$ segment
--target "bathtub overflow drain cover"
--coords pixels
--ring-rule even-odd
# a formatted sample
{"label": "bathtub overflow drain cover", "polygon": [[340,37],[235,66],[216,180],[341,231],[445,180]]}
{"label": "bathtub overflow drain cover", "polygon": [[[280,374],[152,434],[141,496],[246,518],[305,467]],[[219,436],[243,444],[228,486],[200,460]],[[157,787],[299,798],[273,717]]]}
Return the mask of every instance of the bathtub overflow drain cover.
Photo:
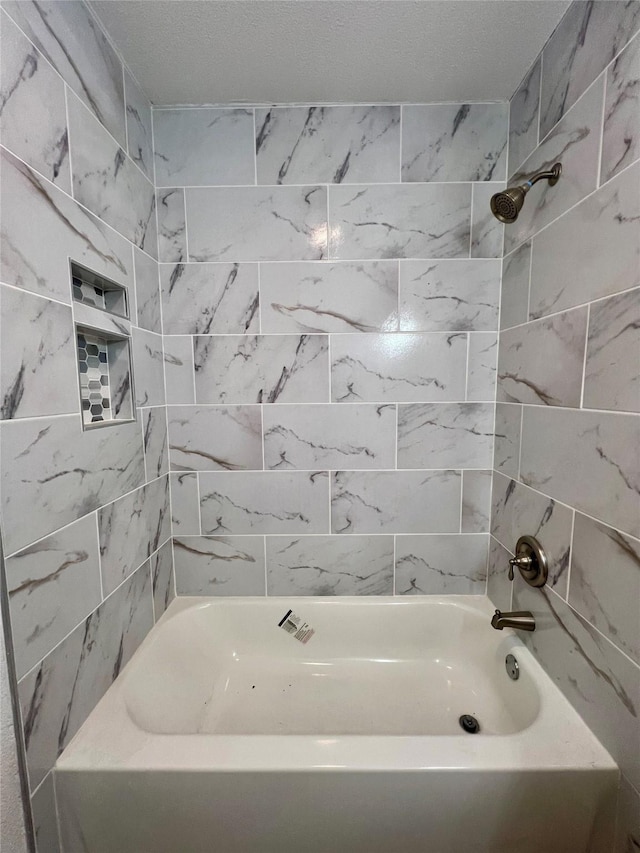
{"label": "bathtub overflow drain cover", "polygon": [[518,680],[520,674],[519,671],[519,666],[517,660],[513,654],[507,654],[505,661],[505,667],[508,675],[513,681]]}
{"label": "bathtub overflow drain cover", "polygon": [[471,715],[463,715],[459,718],[459,722],[463,730],[468,733],[473,734],[480,732],[480,727],[479,723],[475,717]]}

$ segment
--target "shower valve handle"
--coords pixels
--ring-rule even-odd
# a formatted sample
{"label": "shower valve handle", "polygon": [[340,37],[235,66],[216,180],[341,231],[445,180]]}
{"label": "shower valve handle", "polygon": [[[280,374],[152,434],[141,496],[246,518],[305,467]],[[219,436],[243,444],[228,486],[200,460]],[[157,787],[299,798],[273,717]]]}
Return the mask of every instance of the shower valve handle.
{"label": "shower valve handle", "polygon": [[510,581],[514,581],[514,568],[518,568],[522,570],[530,569],[532,561],[530,556],[526,555],[513,558],[509,560],[509,571],[508,576]]}

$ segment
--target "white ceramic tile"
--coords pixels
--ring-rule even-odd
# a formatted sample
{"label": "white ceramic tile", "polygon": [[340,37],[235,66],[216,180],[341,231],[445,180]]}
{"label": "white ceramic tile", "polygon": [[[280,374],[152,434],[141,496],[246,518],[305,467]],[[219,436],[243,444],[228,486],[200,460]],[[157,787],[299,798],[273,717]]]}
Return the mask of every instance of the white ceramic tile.
{"label": "white ceramic tile", "polygon": [[1,445],[2,499],[5,551],[10,554],[142,484],[145,480],[141,428],[137,422],[83,431],[79,414],[46,419],[4,422],[0,427]]}
{"label": "white ceramic tile", "polygon": [[158,239],[158,258],[160,262],[171,263],[178,263],[187,260],[186,237],[185,206],[184,189],[180,188],[158,189],[156,195]]}
{"label": "white ceramic tile", "polygon": [[490,528],[492,471],[466,470],[463,474],[461,533],[481,533],[488,532]]}
{"label": "white ceramic tile", "polygon": [[352,472],[340,471],[333,474],[332,491],[332,532],[337,534],[370,533],[458,533],[460,525],[461,477],[458,471],[422,471]]}
{"label": "white ceramic tile", "polygon": [[129,72],[125,69],[126,122],[127,128],[128,154],[149,178],[153,182],[152,121],[151,104],[139,87]]}
{"label": "white ceramic tile", "polygon": [[169,406],[168,411],[169,439],[169,456],[172,470],[220,470],[237,471],[249,469],[263,469],[262,452],[261,415],[259,406]]}
{"label": "white ceramic tile", "polygon": [[194,264],[160,265],[160,270],[164,331],[167,335],[192,334],[241,334],[258,331],[258,264],[214,263],[210,264]]}
{"label": "white ceramic tile", "polygon": [[70,308],[20,290],[0,286],[0,302],[3,311],[0,320],[0,416],[4,419],[70,413],[79,411],[79,397],[76,361],[76,341]]}
{"label": "white ceramic tile", "polygon": [[100,509],[98,513],[98,520],[103,588],[106,596],[115,589],[171,536],[171,522],[169,500],[169,477],[162,477]]}
{"label": "white ceramic tile", "polygon": [[71,525],[6,559],[5,566],[16,669],[19,679],[100,604],[101,598],[98,540],[95,514],[90,514]]}
{"label": "white ceramic tile", "polygon": [[583,307],[501,332],[498,371],[498,401],[532,403],[553,406],[580,407],[582,379],[587,325],[587,308]]}
{"label": "white ceramic tile", "polygon": [[121,145],[125,145],[125,110],[122,66],[114,50],[84,3],[79,0],[70,0],[60,3],[50,0],[8,0],[3,7],[58,72],[73,91],[90,109]]}
{"label": "white ceramic tile", "polygon": [[273,537],[266,537],[267,577],[267,590],[270,595],[292,596],[377,595],[389,595],[393,594],[394,560],[394,544],[392,536],[363,536],[341,537],[331,536]]}
{"label": "white ceramic tile", "polygon": [[640,157],[640,36],[638,36],[620,55],[607,71],[601,164],[601,183],[611,178]]}
{"label": "white ceramic tile", "polygon": [[568,600],[572,607],[636,662],[640,664],[640,620],[638,616],[638,603],[640,599],[640,541],[633,539],[577,513],[574,527],[569,596]]}
{"label": "white ceramic tile", "polygon": [[253,138],[253,111],[245,108],[188,108],[184,109],[155,109],[153,118],[154,130],[156,183],[157,187],[251,184],[255,182]]}
{"label": "white ceramic tile", "polygon": [[480,468],[485,469],[491,467],[493,450],[493,403],[437,403],[402,405],[398,407],[398,468]]}
{"label": "white ceramic tile", "polygon": [[508,106],[503,103],[446,104],[412,105],[403,107],[402,126],[402,181],[493,181],[506,180]]}
{"label": "white ceramic tile", "polygon": [[558,499],[623,531],[636,536],[640,534],[640,418],[632,415],[585,412],[536,407],[524,407],[521,459],[521,479],[530,485]]}
{"label": "white ceramic tile", "polygon": [[640,215],[640,163],[613,180],[534,238],[531,277],[530,317],[537,317],[558,311],[624,290],[640,284],[640,242],[637,225]]}
{"label": "white ceramic tile", "polygon": [[173,554],[172,543],[169,539],[149,560],[151,573],[154,611],[154,617],[156,621],[161,617],[175,596],[173,569]]}
{"label": "white ceramic tile", "polygon": [[540,93],[541,57],[539,57],[527,74],[510,101],[508,174],[512,174],[534,150],[538,141],[538,116]]}
{"label": "white ceramic tile", "polygon": [[165,404],[164,377],[164,359],[162,345],[162,336],[135,327],[132,331],[132,351],[135,395],[138,406],[156,406]]}
{"label": "white ceramic tile", "polygon": [[230,335],[226,336],[199,336],[194,338],[194,351],[196,402],[201,403],[293,403],[324,402],[329,401],[329,371],[328,338],[320,335]]}
{"label": "white ceramic tile", "polygon": [[531,259],[531,242],[525,242],[505,258],[503,263],[500,314],[500,328],[503,329],[527,322],[529,318],[528,313],[529,286]]}
{"label": "white ceramic tile", "polygon": [[327,472],[235,472],[231,473],[204,473],[200,475],[200,496],[202,533],[223,535],[254,533],[263,534],[329,533],[329,479]]}
{"label": "white ceramic tile", "polygon": [[162,333],[161,322],[161,313],[158,268],[157,262],[140,250],[134,247],[135,284],[137,312],[137,325],[155,333]]}
{"label": "white ceramic tile", "polygon": [[220,261],[318,260],[327,257],[327,188],[318,186],[297,186],[293,187],[254,187],[198,188],[185,190],[188,234],[189,260],[199,262]]}
{"label": "white ceramic tile", "polygon": [[496,394],[496,381],[498,346],[498,333],[490,332],[469,333],[469,350],[466,400],[471,401],[478,401],[482,402],[495,400]]}
{"label": "white ceramic tile", "polygon": [[512,554],[504,548],[492,535],[490,538],[487,577],[487,594],[494,606],[499,609],[506,612],[511,611],[512,591],[513,584],[508,579],[509,560]]}
{"label": "white ceramic tile", "polygon": [[492,496],[491,533],[506,548],[514,554],[518,538],[522,535],[531,535],[538,539],[545,550],[549,560],[549,576],[548,585],[565,598],[566,596],[571,544],[572,513],[570,509],[510,478],[494,473]]}
{"label": "white ceramic tile", "polygon": [[4,145],[41,174],[67,192],[71,191],[64,83],[46,61],[42,55],[20,31],[5,14],[1,16],[0,62],[0,134]]}
{"label": "white ceramic tile", "polygon": [[415,595],[484,594],[486,585],[488,538],[487,534],[471,535],[397,536],[396,541],[396,566],[395,589],[397,595]]}
{"label": "white ceramic tile", "polygon": [[208,536],[204,537],[177,537],[174,542],[176,581],[178,595],[232,596],[243,595],[265,595],[264,541],[262,536]]}
{"label": "white ceramic tile", "polygon": [[473,200],[471,230],[471,258],[501,258],[503,254],[504,226],[491,212],[490,201],[492,196],[505,188],[505,183],[473,184]]}
{"label": "white ceramic tile", "polygon": [[332,259],[428,258],[433,257],[452,258],[469,257],[471,186],[467,184],[448,185],[436,184],[379,186],[333,186],[329,188],[329,252]]}
{"label": "white ceramic tile", "polygon": [[400,132],[400,106],[312,106],[308,107],[273,107],[266,109],[256,109],[256,146],[258,183],[265,184],[394,182],[399,180]]}
{"label": "white ceramic tile", "polygon": [[640,289],[636,289],[591,305],[590,310],[584,385],[584,407],[640,412]]}
{"label": "white ceramic tile", "polygon": [[347,334],[334,336],[331,341],[332,396],[333,402],[431,401],[460,400],[464,398],[467,351],[467,334],[443,333],[430,333],[414,334],[388,333],[384,334]]}
{"label": "white ceramic tile", "polygon": [[494,449],[494,469],[506,475],[517,479],[519,474],[520,434],[522,411],[522,406],[498,403],[496,407]]}
{"label": "white ceramic tile", "polygon": [[394,405],[363,404],[346,406],[324,405],[265,407],[263,412],[264,434],[265,468],[273,470],[297,469],[380,468],[395,468],[396,412]]}
{"label": "white ceramic tile", "polygon": [[165,376],[167,404],[187,404],[195,402],[193,353],[193,339],[189,336],[164,335],[163,339]]}
{"label": "white ceramic tile", "polygon": [[498,325],[498,308],[500,292],[500,260],[471,260],[415,261],[403,261],[400,265],[400,330],[405,331],[487,331],[496,330]]}
{"label": "white ceramic tile", "polygon": [[171,505],[172,513],[172,531],[174,535],[196,535],[200,533],[200,516],[197,474],[190,472],[170,474]]}
{"label": "white ceramic tile", "polygon": [[304,331],[311,332],[357,332],[395,331],[398,325],[398,264],[394,261],[364,262],[338,262],[266,263],[260,265],[261,319],[262,332],[269,333]]}
{"label": "white ceramic tile", "polygon": [[166,416],[166,411],[164,406],[142,409],[142,422],[144,446],[146,478],[148,482],[168,472],[169,468],[168,453],[168,442]]}
{"label": "white ceramic tile", "polygon": [[154,190],[152,185],[126,154],[114,141],[90,112],[77,98],[70,96],[68,106],[70,148],[73,166],[72,175],[74,198],[136,245],[155,257],[157,253],[157,237]]}

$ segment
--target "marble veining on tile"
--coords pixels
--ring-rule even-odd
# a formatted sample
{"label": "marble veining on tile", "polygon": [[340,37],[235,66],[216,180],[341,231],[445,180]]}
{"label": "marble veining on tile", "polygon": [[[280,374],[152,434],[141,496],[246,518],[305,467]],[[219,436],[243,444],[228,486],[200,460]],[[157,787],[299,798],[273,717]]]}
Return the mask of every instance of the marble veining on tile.
{"label": "marble veining on tile", "polygon": [[403,107],[402,148],[402,181],[497,181],[506,179],[507,107],[502,103],[473,103],[469,104],[448,104],[410,105]]}
{"label": "marble veining on tile", "polygon": [[261,317],[262,333],[291,332],[359,332],[396,331],[398,324],[398,264],[394,261],[328,263],[322,262],[280,263],[265,263],[260,265]]}
{"label": "marble veining on tile", "polygon": [[200,533],[200,514],[197,473],[192,472],[170,473],[170,484],[172,519],[172,535],[195,535]]}
{"label": "marble veining on tile", "polygon": [[507,611],[511,610],[513,583],[508,580],[509,559],[512,557],[512,553],[504,548],[494,537],[490,536],[488,563],[487,572],[487,595],[490,599],[494,607]]}
{"label": "marble veining on tile", "polygon": [[156,406],[165,404],[164,374],[163,376],[164,362],[162,336],[139,328],[133,328],[132,333],[132,354],[134,374],[134,385],[137,406]]}
{"label": "marble veining on tile", "polygon": [[493,448],[493,405],[488,403],[437,403],[400,405],[398,413],[398,468],[489,468],[492,462]]}
{"label": "marble veining on tile", "polygon": [[492,472],[488,470],[466,470],[462,472],[463,479],[462,496],[461,533],[483,533],[489,531],[490,527],[492,480]]}
{"label": "marble veining on tile", "polygon": [[137,324],[147,330],[161,334],[161,312],[157,262],[140,250],[134,247],[135,288],[137,311]]}
{"label": "marble veining on tile", "polygon": [[193,352],[193,338],[188,336],[165,335],[163,338],[164,364],[167,404],[190,404],[195,403]]}
{"label": "marble veining on tile", "polygon": [[385,334],[346,334],[333,337],[331,341],[331,372],[332,398],[334,402],[429,401],[460,400],[464,398],[466,377],[467,335],[458,333],[433,333],[411,334],[389,333]]}
{"label": "marble veining on tile", "polygon": [[168,407],[169,455],[172,470],[191,470],[202,471],[217,470],[237,471],[263,468],[260,406],[247,406],[172,406]]}
{"label": "marble veining on tile", "polygon": [[438,257],[447,258],[469,257],[471,186],[464,184],[439,185],[421,184],[379,186],[372,185],[359,187],[335,186],[329,187],[329,252],[332,259]]}
{"label": "marble veining on tile", "polygon": [[531,260],[531,242],[524,243],[505,258],[503,263],[501,297],[500,304],[500,328],[504,329],[527,322],[529,318],[528,313],[529,287]]}
{"label": "marble veining on tile", "polygon": [[637,36],[620,55],[607,71],[601,164],[601,184],[611,178],[636,160],[640,155],[640,36]]}
{"label": "marble veining on tile", "polygon": [[490,201],[492,196],[505,188],[505,183],[477,184],[473,184],[473,194],[471,232],[471,258],[501,258],[503,254],[503,247],[505,226],[495,218],[490,209]]}
{"label": "marble veining on tile", "polygon": [[469,349],[467,379],[466,400],[471,401],[485,402],[495,400],[496,394],[497,361],[498,353],[498,334],[493,332],[469,333]]}
{"label": "marble veining on tile", "polygon": [[264,541],[260,536],[180,536],[174,540],[176,583],[178,595],[234,596],[239,595],[265,595]]}
{"label": "marble veining on tile", "polygon": [[400,145],[400,106],[311,106],[307,107],[274,107],[256,110],[256,151],[258,184],[395,182],[399,179],[398,168]]}
{"label": "marble veining on tile", "polygon": [[164,544],[151,557],[149,562],[152,582],[153,603],[155,622],[161,617],[175,596],[175,588],[173,572],[173,561],[172,542],[169,540]]}
{"label": "marble veining on tile", "polygon": [[463,535],[398,536],[396,540],[396,568],[395,589],[396,595],[415,595],[484,594],[486,582],[488,542],[488,534]]}
{"label": "marble veining on tile", "polygon": [[186,239],[185,204],[184,189],[180,188],[156,189],[157,224],[158,236],[158,258],[160,262],[171,263],[179,263],[187,260]]}
{"label": "marble veining on tile", "polygon": [[518,479],[519,473],[520,435],[522,411],[522,406],[516,405],[497,403],[495,419],[494,454],[494,460],[493,465],[494,469],[506,475]]}
{"label": "marble veining on tile", "polygon": [[168,472],[169,468],[168,453],[168,442],[165,406],[160,406],[142,410],[142,419],[146,477],[147,483]]}
{"label": "marble veining on tile", "polygon": [[396,406],[392,405],[361,404],[345,406],[326,405],[265,407],[263,412],[264,434],[265,468],[272,470],[298,469],[379,468],[387,469],[395,467]]}
{"label": "marble veining on tile", "polygon": [[126,121],[127,129],[128,153],[132,160],[138,165],[151,181],[153,180],[152,121],[151,104],[139,87],[129,72],[125,68]]}
{"label": "marble veining on tile", "polygon": [[47,851],[47,853],[60,853],[58,830],[58,823],[53,781],[53,773],[49,773],[45,780],[32,796],[31,804],[36,842],[36,850],[41,851]]}
{"label": "marble veining on tile", "polygon": [[534,150],[538,141],[538,116],[540,93],[541,57],[539,57],[529,71],[511,99],[510,104],[508,173],[512,174]]}

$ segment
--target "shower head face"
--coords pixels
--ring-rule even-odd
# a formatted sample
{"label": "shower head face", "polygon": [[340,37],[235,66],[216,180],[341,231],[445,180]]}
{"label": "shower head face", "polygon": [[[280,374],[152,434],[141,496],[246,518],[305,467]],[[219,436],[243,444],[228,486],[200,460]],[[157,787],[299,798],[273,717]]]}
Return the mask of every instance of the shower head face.
{"label": "shower head face", "polygon": [[506,189],[493,195],[490,202],[491,211],[498,220],[506,224],[515,222],[523,205],[527,189],[519,186]]}

